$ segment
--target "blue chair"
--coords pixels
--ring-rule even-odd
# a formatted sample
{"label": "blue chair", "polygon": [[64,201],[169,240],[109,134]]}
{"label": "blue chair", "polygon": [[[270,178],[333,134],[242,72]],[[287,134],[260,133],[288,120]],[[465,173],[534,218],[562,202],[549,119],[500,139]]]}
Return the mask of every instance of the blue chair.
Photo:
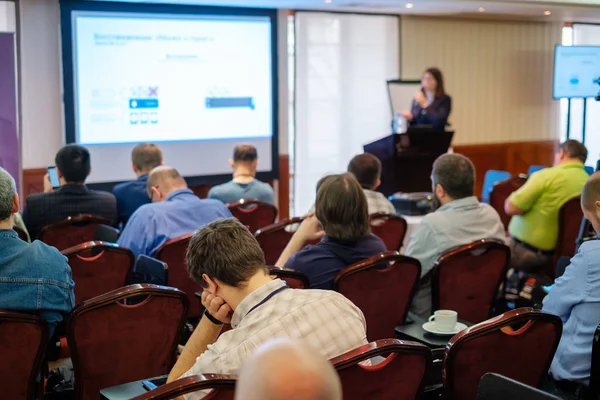
{"label": "blue chair", "polygon": [[510,173],[507,171],[493,170],[488,170],[485,175],[484,180],[482,193],[481,198],[483,203],[489,203],[489,195],[492,190],[495,183],[502,181],[506,179],[510,178]]}
{"label": "blue chair", "polygon": [[528,171],[528,175],[531,175],[533,173],[543,169],[547,168],[546,166],[532,165],[531,165]]}
{"label": "blue chair", "polygon": [[594,167],[590,166],[585,166],[585,171],[589,174],[587,175],[591,175],[594,174],[595,170]]}

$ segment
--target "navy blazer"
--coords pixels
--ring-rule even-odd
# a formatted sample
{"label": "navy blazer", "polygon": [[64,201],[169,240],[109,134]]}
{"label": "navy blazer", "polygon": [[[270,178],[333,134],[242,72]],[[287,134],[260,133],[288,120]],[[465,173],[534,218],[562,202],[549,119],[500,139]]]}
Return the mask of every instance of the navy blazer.
{"label": "navy blazer", "polygon": [[450,96],[445,95],[435,99],[429,106],[427,109],[423,109],[419,103],[414,100],[413,101],[411,112],[413,115],[413,120],[408,122],[412,125],[432,125],[434,129],[443,130],[447,124],[452,107],[452,100]]}
{"label": "navy blazer", "polygon": [[129,219],[136,210],[143,205],[151,203],[150,199],[147,192],[147,182],[148,174],[139,176],[136,180],[119,184],[113,188],[113,193],[116,198],[118,213],[118,222],[123,224],[123,228]]}

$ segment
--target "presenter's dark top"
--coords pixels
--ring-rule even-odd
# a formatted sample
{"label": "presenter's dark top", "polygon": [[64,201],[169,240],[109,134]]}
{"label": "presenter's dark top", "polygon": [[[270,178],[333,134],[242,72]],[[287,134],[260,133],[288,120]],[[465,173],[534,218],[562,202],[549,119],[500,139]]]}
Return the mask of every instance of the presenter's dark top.
{"label": "presenter's dark top", "polygon": [[423,109],[419,103],[413,100],[411,112],[413,115],[413,120],[409,121],[411,126],[427,125],[431,125],[434,129],[443,130],[447,124],[452,107],[452,100],[450,96],[445,95],[435,99],[426,109]]}

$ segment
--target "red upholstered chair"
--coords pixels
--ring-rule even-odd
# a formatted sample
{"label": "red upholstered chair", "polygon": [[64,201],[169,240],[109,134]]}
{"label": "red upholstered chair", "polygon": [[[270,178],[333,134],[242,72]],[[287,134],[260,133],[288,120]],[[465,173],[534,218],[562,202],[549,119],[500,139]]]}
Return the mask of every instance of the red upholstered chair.
{"label": "red upholstered chair", "polygon": [[520,174],[499,182],[495,183],[489,196],[489,203],[499,214],[506,230],[508,230],[508,225],[510,222],[511,217],[505,213],[504,206],[506,199],[515,191],[525,184],[528,176]]}
{"label": "red upholstered chair", "polygon": [[385,252],[349,266],[341,270],[334,279],[334,289],[349,299],[364,313],[367,323],[367,336],[370,341],[395,337],[395,328],[405,322],[407,313],[411,305],[421,274],[421,266],[419,261],[413,258],[401,255],[397,252]]}
{"label": "red upholstered chair", "polygon": [[242,199],[234,203],[227,204],[227,206],[234,217],[238,219],[243,224],[249,228],[250,232],[255,232],[259,229],[274,223],[276,219],[278,212],[277,208],[274,205],[256,200],[250,199]]}
{"label": "red upholstered chair", "polygon": [[400,216],[382,213],[369,215],[370,221],[371,232],[383,241],[388,251],[398,251],[401,249],[407,230],[407,222],[404,218]]}
{"label": "red upholstered chair", "polygon": [[13,226],[13,230],[16,232],[17,232],[19,238],[24,241],[29,241],[29,240],[28,236],[24,230],[16,226]]}
{"label": "red upholstered chair", "polygon": [[190,305],[187,316],[188,319],[200,317],[203,310],[199,309],[198,302],[194,300],[194,294],[198,291],[202,292],[202,287],[189,276],[186,265],[186,253],[192,233],[171,240],[164,244],[157,250],[155,258],[166,263],[169,269],[168,281],[168,285],[179,289],[187,294]]}
{"label": "red upholstered chair", "polygon": [[135,262],[134,255],[130,250],[111,243],[90,241],[61,251],[67,258],[72,271],[73,279],[75,283],[75,299],[79,303],[119,288],[125,286],[127,279],[131,273]]}
{"label": "red upholstered chair", "polygon": [[310,285],[309,278],[305,274],[288,269],[286,269],[275,267],[269,267],[270,271],[270,275],[275,276],[280,279],[285,281],[290,288],[295,289],[309,289]]}
{"label": "red upholstered chair", "polygon": [[545,272],[550,278],[554,279],[555,275],[555,267],[559,258],[563,257],[567,257],[571,258],[575,255],[577,247],[576,243],[583,218],[583,212],[581,208],[581,197],[577,196],[564,203],[559,212],[559,227],[557,243],[553,262],[546,267]]}
{"label": "red upholstered chair", "polygon": [[255,233],[255,237],[264,253],[265,257],[265,261],[267,265],[275,265],[280,256],[295,232],[286,230],[289,226],[301,223],[304,219],[304,217],[295,217],[293,218],[285,219],[269,225],[261,227]]}
{"label": "red upholstered chair", "polygon": [[441,256],[437,261],[432,271],[432,310],[448,309],[457,311],[460,319],[474,323],[483,321],[490,317],[494,301],[499,287],[506,274],[510,258],[510,250],[508,246],[495,241],[481,240],[452,250]]}
{"label": "red upholstered chair", "polygon": [[131,400],[168,400],[177,398],[180,396],[202,390],[213,390],[206,396],[202,400],[233,400],[235,391],[236,376],[231,375],[203,374],[184,378],[177,380],[141,395],[134,398]]}
{"label": "red upholstered chair", "polygon": [[[431,351],[424,345],[418,343],[401,341],[396,339],[386,339],[374,342],[342,355],[331,360],[335,367],[341,379],[344,400],[361,400],[366,399],[389,400],[411,400],[420,398],[424,384],[424,377],[432,361]],[[385,357],[384,361],[374,365],[364,365],[359,363],[375,357]]]}
{"label": "red upholstered chair", "polygon": [[41,393],[41,386],[37,382],[37,378],[41,371],[44,353],[49,339],[48,328],[43,318],[34,315],[4,310],[0,310],[0,341],[3,347],[2,352],[2,361],[0,365],[0,376],[1,398],[6,399],[17,399],[36,400]]}
{"label": "red upholstered chair", "polygon": [[39,240],[62,251],[63,250],[95,239],[95,234],[96,230],[99,225],[111,225],[114,223],[102,217],[86,214],[71,216],[66,219],[47,226],[41,229],[39,236]]}
{"label": "red upholstered chair", "polygon": [[547,373],[562,334],[562,322],[559,317],[529,308],[520,308],[468,328],[452,338],[446,348],[444,394],[444,399],[453,400],[476,400],[479,381],[487,372],[494,372],[534,387],[539,387]]}
{"label": "red upholstered chair", "polygon": [[592,353],[591,367],[590,382],[590,388],[595,395],[600,399],[600,324],[596,330],[594,335]]}
{"label": "red upholstered chair", "polygon": [[[181,291],[174,288],[143,284],[137,284],[118,289],[82,303],[75,307],[67,324],[67,336],[75,373],[75,389],[77,399],[96,400],[101,389],[139,380],[167,374],[175,363],[177,343],[180,338],[188,306],[187,296]],[[137,304],[127,305],[127,299],[135,298]]]}

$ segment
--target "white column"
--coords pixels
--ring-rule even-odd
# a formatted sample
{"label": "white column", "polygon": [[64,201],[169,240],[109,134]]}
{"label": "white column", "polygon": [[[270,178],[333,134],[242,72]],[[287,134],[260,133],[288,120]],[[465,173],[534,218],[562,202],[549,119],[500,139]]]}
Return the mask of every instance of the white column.
{"label": "white column", "polygon": [[4,1],[0,0],[0,32],[16,32],[16,18],[15,3],[12,1]]}

